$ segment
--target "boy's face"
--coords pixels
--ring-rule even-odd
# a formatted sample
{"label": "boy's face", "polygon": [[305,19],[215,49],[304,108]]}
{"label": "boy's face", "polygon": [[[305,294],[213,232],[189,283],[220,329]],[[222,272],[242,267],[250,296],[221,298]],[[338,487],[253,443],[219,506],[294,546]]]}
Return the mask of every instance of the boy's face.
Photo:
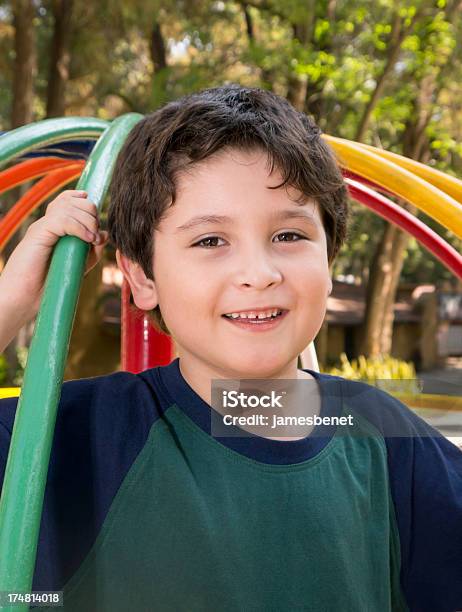
{"label": "boy's face", "polygon": [[[296,358],[316,336],[325,317],[327,297],[332,288],[328,267],[326,239],[317,203],[311,200],[301,205],[296,203],[297,192],[292,188],[267,189],[283,181],[278,170],[269,176],[264,152],[259,150],[248,152],[227,150],[205,160],[177,178],[176,203],[168,209],[154,235],[153,271],[155,281],[150,281],[151,294],[147,291],[138,299],[136,287],[131,283],[135,302],[140,308],[149,309],[159,304],[164,319],[177,345],[180,358],[190,366],[209,370],[211,377],[250,378],[282,377],[281,373],[296,372]],[[277,325],[264,331],[239,327],[222,316],[226,313],[240,312],[268,306],[285,308],[287,312]],[[204,215],[229,217],[229,221],[192,223],[193,218]],[[285,211],[298,212],[304,217],[276,218]],[[149,294],[153,300],[143,299]]]}

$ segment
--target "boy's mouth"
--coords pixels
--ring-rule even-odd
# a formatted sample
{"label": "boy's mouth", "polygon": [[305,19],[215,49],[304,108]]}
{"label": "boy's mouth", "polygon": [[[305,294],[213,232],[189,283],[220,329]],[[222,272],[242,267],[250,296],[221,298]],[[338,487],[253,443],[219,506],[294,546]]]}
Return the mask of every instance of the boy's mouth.
{"label": "boy's mouth", "polygon": [[278,305],[268,305],[264,307],[254,307],[243,310],[236,309],[235,311],[231,311],[222,315],[228,318],[237,319],[268,319],[273,318],[279,315],[287,309]]}
{"label": "boy's mouth", "polygon": [[233,325],[246,329],[250,329],[262,331],[266,329],[272,329],[278,325],[284,318],[288,314],[288,310],[279,308],[275,308],[262,311],[254,311],[238,312],[223,314],[222,317],[226,319]]}

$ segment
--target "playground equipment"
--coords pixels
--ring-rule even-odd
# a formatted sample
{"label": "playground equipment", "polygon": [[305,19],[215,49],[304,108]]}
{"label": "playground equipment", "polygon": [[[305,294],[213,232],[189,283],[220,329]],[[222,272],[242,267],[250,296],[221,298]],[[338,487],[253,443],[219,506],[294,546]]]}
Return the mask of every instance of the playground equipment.
{"label": "playground equipment", "polygon": [[[72,327],[89,245],[75,236],[65,236],[59,240],[54,250],[31,345],[16,414],[0,503],[0,591],[31,591],[43,500],[57,411]],[[27,216],[49,197],[80,176],[76,189],[85,189],[100,211],[103,205],[117,155],[130,130],[143,116],[130,112],[111,122],[88,118],[68,118],[44,120],[12,131],[0,137],[0,167],[18,162],[0,173],[0,193],[32,179],[41,177],[0,221],[0,251]],[[322,135],[337,153],[352,197],[413,236],[458,277],[462,279],[462,255],[420,220],[390,200],[387,195],[397,195],[425,212],[462,239],[462,181],[395,154],[330,136]],[[121,369],[136,373],[154,366],[169,364],[173,357],[172,341],[153,327],[146,316],[130,303],[130,289],[125,280],[122,288]],[[441,396],[398,396],[409,406],[441,401]],[[302,355],[302,364],[319,371],[313,342]],[[462,398],[447,398],[445,409],[462,410]],[[3,395],[19,395],[17,390],[3,391]]]}

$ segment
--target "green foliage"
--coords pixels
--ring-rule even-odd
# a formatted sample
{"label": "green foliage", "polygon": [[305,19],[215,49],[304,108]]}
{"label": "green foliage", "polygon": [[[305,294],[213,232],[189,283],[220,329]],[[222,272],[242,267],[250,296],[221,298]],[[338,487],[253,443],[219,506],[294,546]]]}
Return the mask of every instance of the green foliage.
{"label": "green foliage", "polygon": [[9,364],[5,354],[0,354],[0,386],[7,386],[11,384],[15,386],[22,386],[23,382],[24,373],[27,361],[28,351],[28,347],[18,347],[16,350],[16,355],[18,363],[18,366],[12,380],[9,380]]}
{"label": "green foliage", "polygon": [[388,392],[419,393],[421,390],[416,374],[415,368],[412,362],[407,362],[394,358],[389,355],[383,355],[377,358],[367,358],[362,355],[350,362],[344,352],[340,356],[340,363],[333,367],[321,370],[324,373],[342,377],[351,380],[360,380],[369,384],[372,384]]}
{"label": "green foliage", "polygon": [[7,379],[8,371],[8,363],[6,358],[4,354],[0,354],[0,385],[6,386],[5,385]]}
{"label": "green foliage", "polygon": [[18,367],[15,373],[13,380],[13,384],[16,386],[22,386],[23,384],[24,374],[27,362],[28,355],[29,349],[28,347],[17,347],[16,352],[18,363]]}
{"label": "green foliage", "polygon": [[[462,175],[462,15],[459,10],[450,15],[454,2],[418,0],[343,1],[269,0],[248,3],[229,0],[216,1],[156,0],[147,3],[140,0],[89,0],[84,3],[74,3],[70,44],[70,79],[66,89],[66,113],[76,115],[92,115],[109,119],[128,111],[150,112],[169,100],[205,87],[231,82],[267,88],[286,96],[290,82],[295,79],[307,84],[304,109],[316,119],[324,132],[344,138],[354,139],[362,115],[390,55],[394,32],[393,24],[399,19],[399,29],[409,27],[415,13],[419,16],[406,35],[371,116],[365,141],[398,153],[403,153],[403,144],[415,123],[417,136],[424,142],[425,163],[456,176]],[[353,204],[352,227],[347,246],[342,249],[335,264],[335,273],[363,276],[386,223],[363,206]],[[50,0],[36,0],[37,64],[35,118],[42,119],[45,113],[53,23]],[[0,101],[0,128],[8,129],[12,100],[14,37],[11,3],[3,3],[0,13]],[[451,278],[451,273],[422,247],[411,240],[401,276],[405,282],[435,282],[440,278]],[[166,51],[167,69],[155,72],[152,54],[152,34],[155,23],[160,25]],[[460,249],[460,241],[423,215],[418,215],[456,248]],[[244,6],[252,28],[249,34]]]}

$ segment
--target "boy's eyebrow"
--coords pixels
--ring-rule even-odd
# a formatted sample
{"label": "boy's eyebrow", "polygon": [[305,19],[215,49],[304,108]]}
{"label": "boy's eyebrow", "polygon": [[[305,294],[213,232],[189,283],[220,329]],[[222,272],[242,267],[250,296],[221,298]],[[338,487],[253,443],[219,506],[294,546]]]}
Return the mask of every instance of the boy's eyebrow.
{"label": "boy's eyebrow", "polygon": [[[176,228],[176,233],[190,229],[203,224],[233,223],[233,219],[231,217],[223,215],[200,215],[193,218]],[[317,228],[319,226],[315,217],[307,212],[299,209],[287,209],[273,215],[274,220],[282,220],[294,218],[300,218],[308,221],[312,225]]]}

